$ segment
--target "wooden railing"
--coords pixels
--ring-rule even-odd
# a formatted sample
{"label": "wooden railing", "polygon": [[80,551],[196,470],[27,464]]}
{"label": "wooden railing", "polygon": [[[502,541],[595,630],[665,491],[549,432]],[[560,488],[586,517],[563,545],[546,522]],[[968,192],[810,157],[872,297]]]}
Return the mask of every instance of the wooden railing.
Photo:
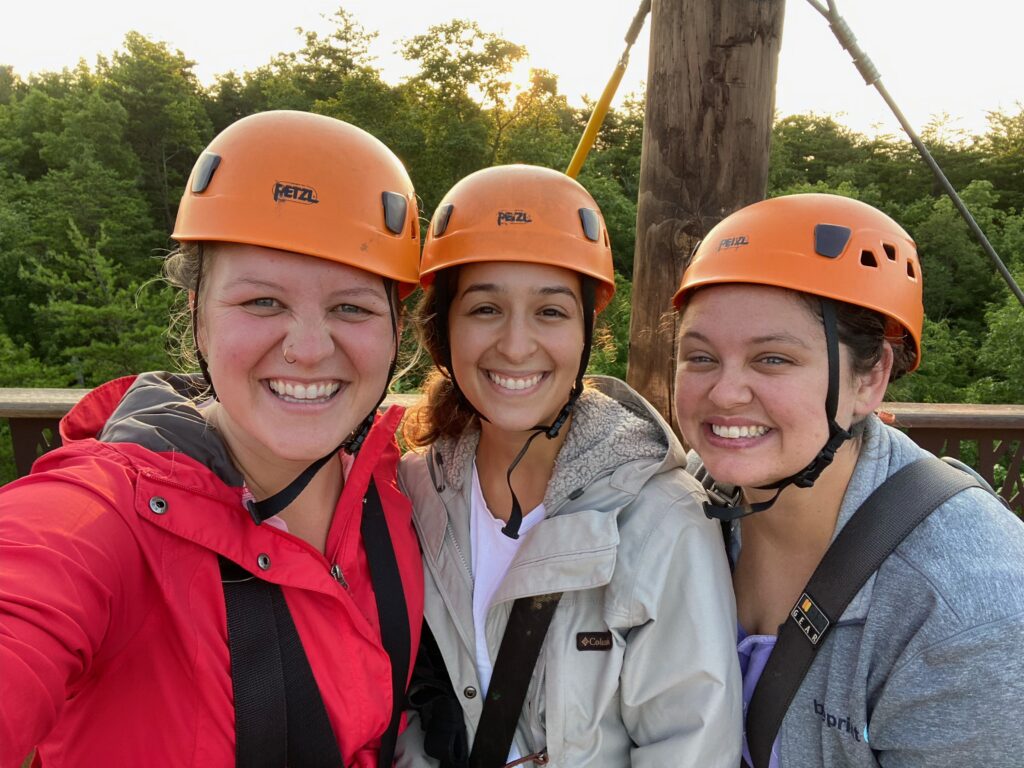
{"label": "wooden railing", "polygon": [[[965,460],[987,479],[1018,514],[1024,512],[1024,478],[1021,473],[1024,456],[1024,405],[925,404],[917,403],[885,403],[883,418],[904,430],[920,445],[938,455],[951,456]],[[60,444],[58,420],[89,391],[78,389],[0,389],[0,418],[6,418],[10,425],[17,475],[26,475],[36,457]],[[414,395],[391,395],[386,402],[407,405],[417,401]]]}

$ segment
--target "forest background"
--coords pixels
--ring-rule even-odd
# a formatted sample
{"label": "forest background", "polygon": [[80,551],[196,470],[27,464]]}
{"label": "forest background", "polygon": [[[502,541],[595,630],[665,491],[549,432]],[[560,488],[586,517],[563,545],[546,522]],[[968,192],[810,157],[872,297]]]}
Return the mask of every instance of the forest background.
{"label": "forest background", "polygon": [[[158,278],[181,194],[195,159],[215,134],[240,117],[270,109],[308,110],[350,121],[378,137],[403,160],[421,197],[423,226],[446,190],[469,172],[496,164],[520,162],[565,169],[589,115],[589,108],[571,108],[550,71],[532,70],[528,87],[517,89],[509,76],[526,48],[461,19],[438,24],[400,43],[402,54],[418,71],[397,85],[386,84],[368,51],[375,34],[339,9],[326,33],[298,30],[296,48],[251,71],[226,73],[204,88],[185,53],[131,31],[120,50],[94,64],[21,78],[11,66],[0,65],[0,387],[90,387],[126,373],[179,367],[168,324],[175,293]],[[891,388],[892,399],[921,402],[1024,403],[1024,314],[912,148],[901,135],[867,136],[847,129],[832,117],[809,114],[776,117],[772,139],[768,195],[821,190],[854,197],[879,207],[904,225],[918,244],[925,275],[924,363],[919,371]],[[923,138],[1018,281],[1024,283],[1024,105],[1016,113],[990,112],[987,132],[972,136],[937,119],[922,129]],[[644,111],[643,94],[634,94],[610,114],[579,179],[598,201],[610,229],[619,289],[612,307],[602,315],[602,340],[590,371],[624,377],[627,363],[632,265]],[[0,483],[14,477],[7,424],[0,427]],[[396,382],[395,391],[416,391],[428,362],[421,358]],[[412,360],[415,343],[411,337],[403,342],[404,357]]]}

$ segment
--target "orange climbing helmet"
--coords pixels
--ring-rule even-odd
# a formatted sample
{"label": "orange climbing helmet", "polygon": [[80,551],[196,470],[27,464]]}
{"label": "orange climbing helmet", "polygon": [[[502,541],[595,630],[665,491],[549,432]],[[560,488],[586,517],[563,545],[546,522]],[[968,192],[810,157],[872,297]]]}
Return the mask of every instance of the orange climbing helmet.
{"label": "orange climbing helmet", "polygon": [[554,265],[578,272],[596,280],[595,308],[598,313],[607,306],[615,291],[614,270],[607,229],[597,204],[583,186],[563,173],[543,167],[524,165],[506,165],[484,169],[467,176],[450,189],[435,211],[425,242],[420,270],[421,285],[428,287],[438,271],[461,264],[503,261]]}
{"label": "orange climbing helmet", "polygon": [[218,241],[258,245],[336,261],[399,282],[402,296],[411,292],[418,281],[419,225],[415,193],[408,175],[398,158],[381,142],[360,128],[330,117],[298,111],[269,111],[248,116],[230,125],[213,140],[196,162],[181,200],[172,237],[179,242]]}
{"label": "orange climbing helmet", "polygon": [[713,228],[697,247],[688,264],[672,303],[680,311],[692,291],[703,286],[725,283],[755,283],[791,289],[871,309],[885,315],[890,321],[886,337],[903,338],[906,333],[913,340],[916,358],[910,370],[919,366],[921,355],[920,343],[923,321],[922,274],[914,242],[904,229],[887,215],[869,205],[853,199],[827,194],[799,194],[760,201],[733,213]]}

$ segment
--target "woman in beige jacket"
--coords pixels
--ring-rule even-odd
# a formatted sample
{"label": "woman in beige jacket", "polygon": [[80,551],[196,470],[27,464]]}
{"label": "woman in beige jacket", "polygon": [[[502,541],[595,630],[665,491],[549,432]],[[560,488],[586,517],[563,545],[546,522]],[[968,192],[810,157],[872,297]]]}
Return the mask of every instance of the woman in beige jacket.
{"label": "woman in beige jacket", "polygon": [[[414,680],[413,704],[428,706],[410,712],[410,725],[399,742],[399,766],[488,766],[535,764],[554,766],[736,766],[739,760],[741,712],[738,667],[732,648],[736,619],[720,531],[701,511],[702,489],[684,472],[685,454],[666,423],[640,396],[618,380],[597,377],[583,386],[595,317],[615,292],[612,262],[605,226],[594,201],[581,186],[561,173],[525,165],[480,170],[453,187],[435,213],[421,265],[426,292],[418,328],[438,367],[423,406],[410,421],[407,437],[421,449],[404,457],[400,478],[412,500],[425,563],[427,625],[434,640],[433,666]],[[521,708],[502,680],[502,661],[523,648],[526,632],[508,627],[511,610],[520,597],[533,607],[556,601],[547,632],[535,663],[529,653],[515,658],[512,677],[530,681]],[[504,720],[481,719],[511,700]]]}

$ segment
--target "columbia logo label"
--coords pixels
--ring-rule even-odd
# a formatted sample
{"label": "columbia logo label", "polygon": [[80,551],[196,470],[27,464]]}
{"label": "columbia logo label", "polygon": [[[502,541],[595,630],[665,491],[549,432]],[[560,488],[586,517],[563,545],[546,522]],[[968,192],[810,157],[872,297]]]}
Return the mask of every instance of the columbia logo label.
{"label": "columbia logo label", "polygon": [[612,639],[611,632],[583,632],[577,634],[576,638],[577,650],[582,651],[609,651],[612,646]]}
{"label": "columbia logo label", "polygon": [[742,235],[737,237],[726,238],[720,241],[718,249],[720,251],[724,249],[739,248],[750,244],[747,236]]}
{"label": "columbia logo label", "polygon": [[305,204],[317,204],[320,202],[315,191],[312,187],[286,182],[278,182],[274,184],[273,197],[275,202],[295,202]]}
{"label": "columbia logo label", "polygon": [[497,214],[497,225],[500,226],[504,224],[533,223],[527,211],[521,210],[512,210],[510,211],[499,211]]}

